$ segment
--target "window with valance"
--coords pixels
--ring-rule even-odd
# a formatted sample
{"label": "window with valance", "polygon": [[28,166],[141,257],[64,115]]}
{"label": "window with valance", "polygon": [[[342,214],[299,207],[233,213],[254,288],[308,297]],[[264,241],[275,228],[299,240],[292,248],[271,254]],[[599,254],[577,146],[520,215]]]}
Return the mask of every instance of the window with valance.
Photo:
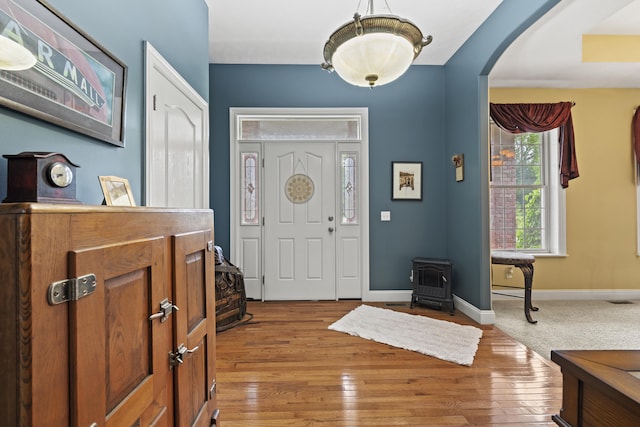
{"label": "window with valance", "polygon": [[560,151],[559,159],[560,163],[559,167],[560,181],[563,188],[567,188],[570,180],[574,179],[579,176],[575,145],[575,141],[571,111],[573,102],[553,103],[490,104],[490,116],[497,125],[510,133],[543,132],[558,128]]}

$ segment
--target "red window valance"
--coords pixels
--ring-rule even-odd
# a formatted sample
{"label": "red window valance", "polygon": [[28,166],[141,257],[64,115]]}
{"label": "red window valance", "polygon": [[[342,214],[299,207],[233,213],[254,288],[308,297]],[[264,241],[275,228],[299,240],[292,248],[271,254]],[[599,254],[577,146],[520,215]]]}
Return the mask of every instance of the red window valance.
{"label": "red window valance", "polygon": [[579,176],[575,147],[575,140],[572,121],[571,110],[573,103],[569,102],[562,102],[558,103],[526,104],[490,104],[490,116],[499,127],[511,133],[543,132],[559,128],[560,170],[560,181],[563,188],[568,187],[568,181]]}

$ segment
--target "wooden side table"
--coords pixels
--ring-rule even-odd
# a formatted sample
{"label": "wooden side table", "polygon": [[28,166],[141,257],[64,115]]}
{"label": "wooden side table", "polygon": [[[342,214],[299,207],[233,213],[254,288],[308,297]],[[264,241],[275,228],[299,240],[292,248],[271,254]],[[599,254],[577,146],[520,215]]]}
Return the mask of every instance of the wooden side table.
{"label": "wooden side table", "polygon": [[524,310],[527,321],[534,324],[538,322],[532,319],[530,311],[538,311],[538,308],[532,305],[532,295],[533,275],[534,271],[533,264],[536,258],[532,255],[516,252],[496,251],[491,253],[491,260],[492,264],[511,265],[517,267],[522,271],[524,278],[524,288],[525,292],[524,299]]}

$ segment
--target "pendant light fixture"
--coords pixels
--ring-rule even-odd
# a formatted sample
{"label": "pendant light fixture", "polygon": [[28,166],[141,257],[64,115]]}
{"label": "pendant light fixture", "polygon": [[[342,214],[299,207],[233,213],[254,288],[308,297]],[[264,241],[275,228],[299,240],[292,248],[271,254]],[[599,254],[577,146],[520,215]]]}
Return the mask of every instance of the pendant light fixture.
{"label": "pendant light fixture", "polygon": [[324,47],[324,62],[321,67],[329,71],[336,71],[342,79],[353,85],[372,88],[392,82],[402,75],[421,52],[423,47],[431,43],[432,36],[423,37],[422,32],[411,22],[394,15],[374,14],[373,0],[369,0],[366,16],[362,17],[359,13],[355,12],[354,19],[336,30],[329,38]]}
{"label": "pendant light fixture", "polygon": [[37,61],[35,56],[26,48],[7,37],[0,34],[0,70],[4,70],[17,71],[29,69],[35,65]]}

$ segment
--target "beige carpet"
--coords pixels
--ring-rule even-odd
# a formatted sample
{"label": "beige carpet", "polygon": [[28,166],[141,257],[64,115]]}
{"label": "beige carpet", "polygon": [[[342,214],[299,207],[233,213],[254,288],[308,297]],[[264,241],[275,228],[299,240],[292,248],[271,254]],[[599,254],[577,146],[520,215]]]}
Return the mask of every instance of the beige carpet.
{"label": "beige carpet", "polygon": [[493,300],[493,308],[496,314],[496,326],[510,336],[532,349],[545,358],[550,359],[551,350],[613,349],[640,349],[640,301],[613,301],[578,300],[574,301],[542,300],[533,302],[540,310],[531,314],[537,324],[529,324],[524,316],[523,299]]}

